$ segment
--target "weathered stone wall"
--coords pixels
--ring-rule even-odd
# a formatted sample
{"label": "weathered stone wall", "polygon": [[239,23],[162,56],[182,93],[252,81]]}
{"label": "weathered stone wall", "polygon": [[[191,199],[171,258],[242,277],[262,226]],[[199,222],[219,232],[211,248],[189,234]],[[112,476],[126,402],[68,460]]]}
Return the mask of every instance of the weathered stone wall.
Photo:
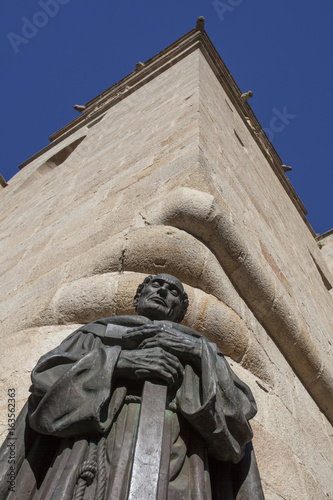
{"label": "weathered stone wall", "polygon": [[255,435],[254,443],[267,500],[332,498],[332,420],[332,297],[329,292],[332,278],[313,236],[252,134],[251,125],[243,120],[201,51],[197,49],[175,63],[108,109],[94,122],[87,121],[28,164],[0,192],[0,253],[1,338],[5,362],[1,383],[1,424],[5,434],[7,389],[15,386],[20,407],[28,395],[29,373],[40,355],[56,345],[80,324],[108,315],[132,313],[131,297],[145,274],[165,271],[184,280],[192,305],[184,322],[218,343],[241,378],[249,384],[258,402],[259,412],[253,423]]}
{"label": "weathered stone wall", "polygon": [[327,266],[331,273],[332,275],[333,273],[333,229],[322,235],[319,239],[318,244],[321,249],[321,252],[326,262]]}

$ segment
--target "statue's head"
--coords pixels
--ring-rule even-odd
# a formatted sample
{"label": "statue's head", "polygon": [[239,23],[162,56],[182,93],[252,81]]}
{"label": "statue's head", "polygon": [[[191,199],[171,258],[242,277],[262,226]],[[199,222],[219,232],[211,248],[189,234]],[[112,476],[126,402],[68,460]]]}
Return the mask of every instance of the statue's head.
{"label": "statue's head", "polygon": [[139,285],[134,298],[133,305],[138,314],[153,320],[167,320],[179,323],[183,320],[189,304],[188,297],[180,280],[171,275],[165,274],[159,274],[155,276],[149,276]]}

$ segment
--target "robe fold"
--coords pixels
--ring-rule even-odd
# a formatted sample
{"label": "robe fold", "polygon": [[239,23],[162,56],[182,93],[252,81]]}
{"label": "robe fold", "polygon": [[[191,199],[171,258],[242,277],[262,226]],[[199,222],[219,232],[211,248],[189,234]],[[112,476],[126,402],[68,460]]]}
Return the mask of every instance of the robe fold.
{"label": "robe fold", "polygon": [[[129,490],[134,451],[139,419],[143,382],[117,379],[114,374],[120,351],[139,348],[123,336],[127,329],[151,323],[149,319],[142,316],[119,316],[102,319],[86,325],[75,331],[57,347],[42,357],[32,372],[32,386],[26,414],[19,417],[17,427],[17,438],[24,441],[17,458],[16,492],[8,492],[3,480],[0,499],[39,500],[83,499],[88,500],[126,500]],[[163,436],[163,446],[167,453],[162,459],[160,471],[159,498],[170,500],[259,500],[264,498],[251,444],[252,432],[248,421],[256,414],[256,405],[250,389],[233,372],[217,347],[193,330],[180,324],[163,321],[177,330],[200,339],[202,350],[200,370],[189,365],[184,366],[184,376],[179,386],[168,389]],[[2,470],[6,469],[6,450],[3,446],[1,454]]]}

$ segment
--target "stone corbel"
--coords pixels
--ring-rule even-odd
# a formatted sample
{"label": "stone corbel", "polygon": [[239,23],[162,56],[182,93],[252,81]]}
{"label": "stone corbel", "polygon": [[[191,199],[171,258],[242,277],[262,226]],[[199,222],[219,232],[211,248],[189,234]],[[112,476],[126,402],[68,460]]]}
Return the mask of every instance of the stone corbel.
{"label": "stone corbel", "polygon": [[333,424],[333,379],[332,374],[325,365],[317,348],[311,338],[307,326],[298,313],[296,305],[258,252],[254,248],[250,249],[234,223],[228,207],[219,205],[212,195],[188,188],[179,188],[163,198],[159,207],[155,206],[143,214],[147,224],[172,226],[187,232],[205,243],[214,254],[237,290],[254,314],[270,335],[319,407],[325,414]]}

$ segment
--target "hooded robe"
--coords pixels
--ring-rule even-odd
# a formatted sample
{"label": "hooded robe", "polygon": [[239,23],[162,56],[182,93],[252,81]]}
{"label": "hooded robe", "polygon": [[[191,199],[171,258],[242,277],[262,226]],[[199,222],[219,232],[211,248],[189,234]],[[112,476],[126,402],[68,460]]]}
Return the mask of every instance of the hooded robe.
{"label": "hooded robe", "polygon": [[[140,410],[143,382],[116,379],[113,375],[121,349],[139,349],[123,337],[125,330],[152,323],[148,318],[141,316],[118,316],[95,321],[76,330],[57,347],[42,357],[32,372],[31,394],[26,410],[19,416],[17,424],[17,472],[15,492],[8,491],[6,480],[8,449],[5,442],[1,452],[2,466],[2,485],[0,499],[37,500],[126,500],[129,489]],[[202,350],[200,370],[186,364],[183,379],[178,387],[168,388],[163,435],[163,449],[158,488],[158,500],[260,500],[264,498],[251,442],[252,432],[248,421],[257,413],[256,405],[250,389],[233,372],[217,347],[195,331],[178,323],[154,321],[168,324],[179,331],[200,339]]]}

